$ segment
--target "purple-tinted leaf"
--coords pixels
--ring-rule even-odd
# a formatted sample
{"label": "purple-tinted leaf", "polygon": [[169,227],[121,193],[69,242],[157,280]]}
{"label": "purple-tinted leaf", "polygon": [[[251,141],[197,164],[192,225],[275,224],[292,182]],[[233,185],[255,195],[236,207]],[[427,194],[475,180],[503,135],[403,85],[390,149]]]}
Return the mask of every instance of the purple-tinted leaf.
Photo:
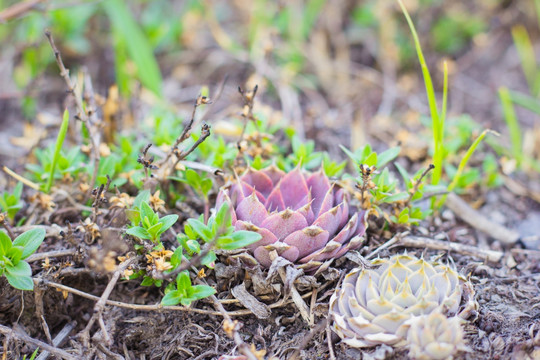
{"label": "purple-tinted leaf", "polygon": [[340,206],[337,206],[322,214],[314,221],[313,225],[316,225],[328,231],[331,237],[333,236],[338,228],[341,222],[341,218],[342,212],[341,214]]}
{"label": "purple-tinted leaf", "polygon": [[313,222],[315,217],[314,216],[312,208],[311,202],[309,203],[297,210],[297,212],[301,213],[306,219],[308,225],[311,225]]}
{"label": "purple-tinted leaf", "polygon": [[303,257],[320,249],[325,245],[329,238],[329,232],[317,226],[311,226],[294,232],[285,238],[284,243],[297,247],[299,251],[298,257]]}
{"label": "purple-tinted leaf", "polygon": [[321,249],[299,260],[300,263],[306,263],[310,261],[321,261],[335,257],[335,255],[339,250],[342,246],[341,244],[334,241],[330,241]]}
{"label": "purple-tinted leaf", "polygon": [[269,195],[273,188],[273,183],[269,176],[264,173],[264,172],[251,169],[248,169],[244,175],[241,178],[242,181],[248,184],[258,191],[265,197]]}
{"label": "purple-tinted leaf", "polygon": [[342,228],[339,232],[332,240],[342,244],[346,242],[353,234],[356,230],[358,225],[358,214],[355,213],[353,216],[346,225],[346,226]]}
{"label": "purple-tinted leaf", "polygon": [[265,203],[265,206],[268,210],[268,212],[277,211],[281,211],[285,209],[285,206],[283,198],[279,186],[275,188],[274,189],[268,197]]}
{"label": "purple-tinted leaf", "polygon": [[254,192],[253,194],[243,199],[238,205],[236,209],[236,213],[238,220],[248,221],[258,226],[268,217],[268,213],[264,205],[258,200],[258,199]]}
{"label": "purple-tinted leaf", "polygon": [[307,222],[303,215],[297,212],[288,209],[271,215],[265,219],[261,225],[261,227],[265,228],[271,231],[280,241],[293,232],[301,229],[307,226]]}
{"label": "purple-tinted leaf", "polygon": [[236,230],[241,230],[252,231],[260,234],[262,238],[257,242],[246,247],[251,251],[254,251],[256,247],[268,245],[276,242],[277,240],[276,236],[272,232],[267,229],[258,227],[249,223],[239,220],[235,226]]}
{"label": "purple-tinted leaf", "polygon": [[314,200],[313,207],[313,211],[315,215],[316,219],[318,217],[329,210],[334,206],[334,198],[333,193],[334,189],[332,186],[327,192],[324,197],[322,201],[319,203],[319,207],[317,209],[315,206],[315,198]]}
{"label": "purple-tinted leaf", "polygon": [[303,199],[307,198],[305,203],[309,202],[309,191],[308,187],[299,167],[296,167],[295,169],[284,176],[279,184],[284,202],[286,207],[289,208],[294,209],[295,205],[301,203]]}
{"label": "purple-tinted leaf", "polygon": [[282,170],[278,169],[275,165],[271,165],[271,166],[261,170],[261,172],[268,176],[271,180],[273,184],[273,186],[277,186],[277,185],[281,179],[285,174]]}
{"label": "purple-tinted leaf", "polygon": [[320,208],[323,200],[331,186],[321,167],[321,170],[311,175],[307,179],[307,184],[311,191],[311,195],[313,200],[313,210],[317,215]]}

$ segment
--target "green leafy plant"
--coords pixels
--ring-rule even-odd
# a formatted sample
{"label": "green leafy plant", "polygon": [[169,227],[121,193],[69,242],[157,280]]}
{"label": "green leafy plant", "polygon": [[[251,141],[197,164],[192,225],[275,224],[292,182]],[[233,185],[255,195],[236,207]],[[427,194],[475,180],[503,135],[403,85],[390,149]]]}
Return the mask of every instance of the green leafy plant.
{"label": "green leafy plant", "polygon": [[146,36],[138,25],[132,14],[124,1],[118,0],[110,0],[102,3],[105,10],[111,21],[115,45],[115,66],[117,74],[119,86],[123,94],[130,94],[129,79],[131,75],[126,73],[125,69],[130,67],[125,65],[129,57],[137,67],[137,75],[143,85],[153,92],[158,97],[162,91],[162,79],[160,70],[150,45]]}
{"label": "green leafy plant", "polygon": [[[431,181],[434,186],[438,185],[442,177],[442,171],[445,166],[445,159],[448,152],[445,141],[445,125],[447,105],[448,81],[448,71],[447,62],[444,63],[443,76],[443,84],[442,105],[440,110],[438,106],[435,91],[429,70],[427,66],[416,30],[413,22],[402,0],[398,0],[400,6],[403,12],[412,34],[419,62],[422,70],[429,106],[432,123],[433,153],[433,163],[434,167],[432,173]],[[470,147],[466,154],[462,160],[448,190],[451,191],[466,165],[472,154],[484,137],[486,132],[483,132]],[[445,196],[438,202],[434,196],[431,203],[432,209],[444,205]]]}
{"label": "green leafy plant", "polygon": [[165,295],[160,303],[165,306],[171,306],[179,304],[179,303],[185,306],[189,306],[194,301],[208,297],[216,293],[216,290],[210,286],[206,285],[192,285],[191,280],[189,276],[189,272],[186,270],[181,272],[177,275],[175,283],[171,283],[165,291]]}
{"label": "green leafy plant", "polygon": [[433,185],[437,185],[441,179],[444,159],[444,130],[446,114],[448,82],[448,71],[446,61],[444,67],[444,80],[442,106],[440,110],[438,107],[435,91],[430,73],[426,63],[417,33],[413,22],[409,14],[402,1],[398,0],[400,6],[405,16],[413,37],[418,58],[422,71],[427,95],[432,122],[433,140],[433,163],[435,167],[432,173],[432,181]]}
{"label": "green leafy plant", "polygon": [[84,163],[85,157],[81,152],[79,147],[74,147],[66,152],[60,151],[58,157],[53,173],[51,170],[53,168],[52,159],[53,161],[55,151],[52,146],[42,149],[36,148],[34,154],[38,160],[38,164],[27,164],[26,167],[31,173],[34,180],[43,183],[53,174],[54,179],[61,179],[65,176],[70,176],[74,178],[84,169],[85,165]]}
{"label": "green leafy plant", "polygon": [[25,232],[20,235],[12,242],[8,235],[0,230],[0,276],[5,275],[10,285],[21,290],[33,290],[33,281],[31,277],[32,273],[30,265],[24,260],[37,250],[45,238],[45,230],[41,229],[33,229]]}
{"label": "green leafy plant", "polygon": [[205,256],[201,259],[201,263],[206,266],[213,267],[213,263],[216,259],[215,250],[233,250],[245,247],[261,239],[261,235],[254,232],[242,230],[235,232],[235,228],[232,224],[231,212],[228,204],[224,203],[216,213],[210,217],[206,225],[202,219],[188,219],[184,227],[184,234],[177,235],[177,240],[181,245],[181,249],[185,250],[185,257],[190,258],[201,253],[201,243],[206,245],[208,248]]}
{"label": "green leafy plant", "polygon": [[23,202],[21,199],[23,185],[20,181],[15,187],[12,193],[4,192],[0,197],[0,210],[3,212],[7,212],[8,218],[13,222],[17,213],[23,206]]}
{"label": "green leafy plant", "polygon": [[127,212],[127,216],[133,225],[125,232],[128,234],[143,240],[149,240],[153,243],[159,245],[161,244],[160,239],[161,235],[173,225],[178,219],[178,215],[174,214],[165,216],[160,218],[158,214],[153,211],[149,204],[145,200],[136,207]]}
{"label": "green leafy plant", "polygon": [[[34,360],[36,358],[39,351],[39,348],[36,348],[34,352],[31,354],[30,358],[27,359],[29,360]],[[23,358],[23,360],[26,360],[27,358],[26,354]]]}

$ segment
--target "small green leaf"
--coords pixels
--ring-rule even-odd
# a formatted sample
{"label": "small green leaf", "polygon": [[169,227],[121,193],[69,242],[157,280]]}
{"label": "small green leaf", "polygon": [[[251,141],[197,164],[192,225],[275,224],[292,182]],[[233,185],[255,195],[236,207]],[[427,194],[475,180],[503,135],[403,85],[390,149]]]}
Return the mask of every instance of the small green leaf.
{"label": "small green leaf", "polygon": [[181,246],[176,249],[171,257],[170,262],[174,269],[175,268],[181,264],[183,253],[183,249]]}
{"label": "small green leaf", "polygon": [[194,287],[193,285],[189,292],[190,297],[192,297],[198,299],[202,299],[210,296],[216,293],[216,291],[213,287],[206,285],[195,285]]}
{"label": "small green leaf", "polygon": [[399,154],[401,150],[402,149],[398,146],[396,147],[390,148],[378,155],[376,167],[381,168],[388,163],[396,158]]}
{"label": "small green leaf", "polygon": [[364,165],[371,166],[375,166],[377,163],[377,154],[374,152],[373,152],[363,161]]}
{"label": "small green leaf", "polygon": [[140,212],[137,208],[137,210],[133,209],[126,209],[125,212],[126,215],[129,220],[130,220],[131,224],[135,226],[139,226],[141,221]]}
{"label": "small green leaf", "polygon": [[141,281],[141,286],[150,286],[154,285],[154,279],[148,276],[145,276],[142,282]]}
{"label": "small green leaf", "polygon": [[405,192],[401,192],[384,198],[383,202],[388,203],[396,202],[398,201],[407,199],[409,196],[409,194]]}
{"label": "small green leaf", "polygon": [[23,261],[19,261],[15,266],[6,266],[6,272],[14,276],[22,277],[26,276],[30,277],[32,274],[31,268],[29,264],[27,262]]}
{"label": "small green leaf", "polygon": [[217,257],[214,251],[209,251],[207,254],[202,257],[200,261],[202,265],[203,265],[209,268],[214,268],[215,266],[215,262],[217,259]]}
{"label": "small green leaf", "polygon": [[201,190],[204,196],[206,197],[211,189],[213,184],[211,179],[207,178],[206,178],[201,181]]}
{"label": "small green leaf", "polygon": [[177,285],[177,289],[180,291],[184,290],[184,291],[190,288],[191,288],[191,281],[189,276],[189,272],[187,270],[180,272],[177,276],[176,281]]}
{"label": "small green leaf", "polygon": [[232,218],[230,210],[230,206],[228,202],[224,202],[218,211],[215,216],[215,223],[219,226],[225,228],[232,226]]}
{"label": "small green leaf", "polygon": [[195,188],[200,188],[200,183],[201,179],[198,173],[191,169],[187,169],[185,173],[185,176],[187,181],[189,185]]}
{"label": "small green leaf", "polygon": [[147,202],[143,202],[140,207],[141,219],[144,221],[145,216],[147,219],[148,217],[148,221],[150,221],[150,226],[154,225],[154,222],[152,221],[154,218],[155,214],[154,212],[148,204]]}
{"label": "small green leaf", "polygon": [[12,246],[6,253],[6,257],[10,259],[11,260],[11,264],[14,265],[18,264],[22,258],[23,252],[23,248],[20,246]]}
{"label": "small green leaf", "polygon": [[166,306],[174,306],[179,304],[182,296],[181,292],[177,290],[173,291],[171,291],[166,294],[165,295],[161,301],[161,305]]}
{"label": "small green leaf", "polygon": [[217,242],[216,247],[220,249],[227,250],[233,250],[244,247],[259,241],[263,237],[259,234],[254,232],[241,230],[233,233],[229,236],[220,237]]}
{"label": "small green leaf", "polygon": [[42,243],[45,237],[46,233],[44,229],[40,228],[35,228],[37,229],[32,229],[25,232],[20,235],[14,240],[13,245],[15,246],[19,246],[23,247],[22,259],[25,259],[37,250]]}
{"label": "small green leaf", "polygon": [[142,239],[150,240],[152,238],[151,237],[147,230],[139,226],[134,227],[130,228],[125,233],[139,238]]}
{"label": "small green leaf", "polygon": [[173,215],[169,215],[162,217],[159,221],[159,223],[163,224],[162,229],[161,227],[160,233],[163,233],[173,225],[175,224],[178,219],[178,215],[174,214]]}
{"label": "small green leaf", "polygon": [[147,229],[147,231],[150,235],[152,240],[157,240],[159,237],[161,227],[162,229],[163,224],[161,223],[156,223],[156,224]]}
{"label": "small green leaf", "polygon": [[133,208],[140,208],[141,204],[144,202],[148,202],[148,201],[150,197],[150,191],[148,190],[144,190],[139,193],[134,200],[133,204]]}
{"label": "small green leaf", "polygon": [[12,243],[11,240],[7,234],[0,230],[0,255],[2,255],[6,254],[8,250],[12,247]]}
{"label": "small green leaf", "polygon": [[198,234],[205,242],[210,242],[213,238],[211,229],[210,229],[202,222],[196,219],[188,219],[187,222],[194,232]]}
{"label": "small green leaf", "polygon": [[14,287],[15,288],[22,290],[29,290],[29,291],[33,290],[33,281],[31,277],[29,276],[18,276],[7,273],[6,272],[6,277],[10,285]]}

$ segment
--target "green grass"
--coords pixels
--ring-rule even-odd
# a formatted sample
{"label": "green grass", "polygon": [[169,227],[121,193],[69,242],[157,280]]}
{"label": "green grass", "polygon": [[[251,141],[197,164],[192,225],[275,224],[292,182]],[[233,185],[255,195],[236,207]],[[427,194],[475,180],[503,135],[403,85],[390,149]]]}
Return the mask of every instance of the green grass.
{"label": "green grass", "polygon": [[511,153],[513,157],[517,160],[519,167],[523,159],[521,144],[522,134],[520,126],[516,115],[511,96],[510,91],[505,87],[501,87],[499,90],[499,95],[503,111],[504,119],[507,125],[510,134],[511,146]]}
{"label": "green grass", "polygon": [[413,22],[409,14],[402,1],[398,0],[412,34],[414,41],[418,59],[420,63],[424,80],[433,126],[432,125],[433,148],[434,152],[433,157],[433,164],[435,167],[432,173],[432,184],[436,185],[441,181],[443,165],[445,155],[444,146],[444,130],[447,104],[448,82],[448,70],[446,62],[444,65],[444,77],[442,107],[439,112],[433,83],[420,43],[418,35]]}
{"label": "green grass", "polygon": [[56,141],[54,153],[49,176],[44,191],[49,194],[54,178],[54,174],[58,160],[60,156],[60,152],[67,133],[69,121],[69,113],[66,108],[63,115],[63,119]]}

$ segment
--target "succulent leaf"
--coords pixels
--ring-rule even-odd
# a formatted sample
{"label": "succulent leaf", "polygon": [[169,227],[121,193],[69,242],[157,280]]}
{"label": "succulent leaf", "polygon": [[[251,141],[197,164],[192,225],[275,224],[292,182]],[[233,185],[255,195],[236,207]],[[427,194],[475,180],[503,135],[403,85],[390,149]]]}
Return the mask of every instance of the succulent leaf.
{"label": "succulent leaf", "polygon": [[[459,275],[453,267],[447,265],[429,262],[421,258],[404,254],[394,256],[388,259],[378,259],[371,262],[378,268],[370,269],[355,269],[346,276],[341,287],[336,290],[330,301],[330,315],[334,321],[333,329],[349,346],[368,347],[383,344],[400,346],[404,344],[413,319],[436,312],[465,317],[477,306],[473,298],[472,286],[466,279]],[[461,300],[466,300],[466,307],[459,313]]]}
{"label": "succulent leaf", "polygon": [[365,212],[356,210],[349,205],[348,196],[343,189],[329,180],[322,169],[314,173],[306,173],[298,166],[289,173],[285,173],[274,166],[270,166],[261,170],[249,169],[241,176],[236,178],[219,192],[216,202],[216,209],[226,202],[230,205],[233,224],[237,230],[245,230],[257,232],[262,236],[261,240],[247,247],[261,265],[268,267],[272,264],[271,252],[275,251],[278,255],[292,262],[299,262],[299,267],[307,271],[314,271],[320,268],[324,261],[336,258],[362,245],[367,225]]}

